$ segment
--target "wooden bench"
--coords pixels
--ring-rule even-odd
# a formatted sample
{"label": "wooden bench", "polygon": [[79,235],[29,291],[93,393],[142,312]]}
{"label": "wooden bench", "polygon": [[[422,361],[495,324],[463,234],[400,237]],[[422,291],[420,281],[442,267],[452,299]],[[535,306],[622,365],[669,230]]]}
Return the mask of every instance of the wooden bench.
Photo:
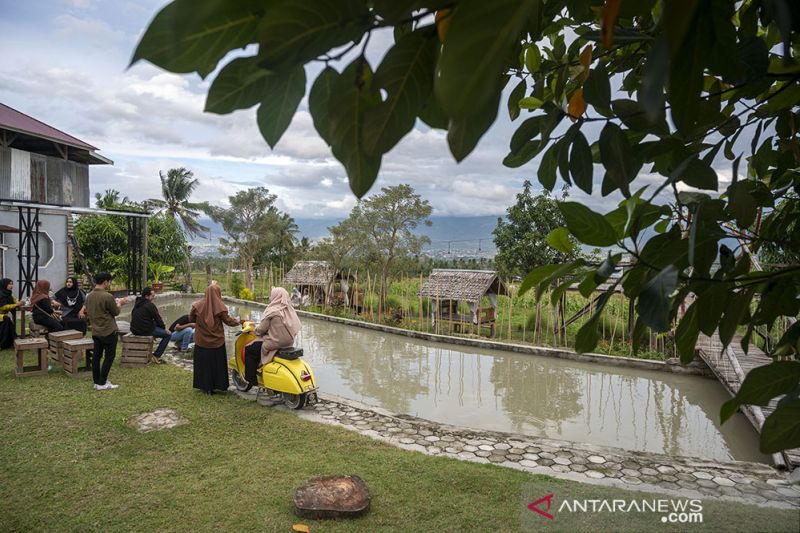
{"label": "wooden bench", "polygon": [[122,341],[122,352],[120,366],[128,368],[146,367],[152,358],[153,344],[153,337],[149,336],[139,336],[127,334],[121,337]]}
{"label": "wooden bench", "polygon": [[49,343],[50,358],[59,362],[63,367],[63,361],[62,346],[63,342],[67,340],[82,339],[85,335],[79,331],[70,329],[57,332],[52,332],[47,335]]}
{"label": "wooden bench", "polygon": [[[28,338],[24,339],[16,339],[14,342],[16,362],[16,368],[15,373],[17,377],[29,375],[46,375],[48,371],[48,343],[46,339]],[[24,356],[26,351],[31,351],[36,354],[38,363],[33,366],[24,366]]]}
{"label": "wooden bench", "polygon": [[[73,377],[80,375],[80,370],[91,370],[91,361],[89,353],[94,347],[93,339],[85,338],[78,339],[64,340],[62,343],[63,368],[66,373]],[[83,366],[80,365],[83,361]]]}

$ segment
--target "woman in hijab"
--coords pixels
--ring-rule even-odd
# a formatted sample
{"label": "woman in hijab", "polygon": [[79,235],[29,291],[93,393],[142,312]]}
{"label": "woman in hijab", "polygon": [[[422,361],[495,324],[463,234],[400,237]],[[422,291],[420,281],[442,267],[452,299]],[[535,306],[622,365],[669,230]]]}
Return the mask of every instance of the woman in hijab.
{"label": "woman in hijab", "polygon": [[257,383],[256,371],[259,364],[263,366],[271,361],[279,348],[288,348],[293,346],[294,340],[301,328],[301,323],[292,305],[288,292],[283,287],[273,287],[270,296],[270,302],[262,314],[261,323],[255,328],[254,332],[260,339],[247,346],[245,350],[245,378],[248,382],[248,390]]}
{"label": "woman in hijab", "polygon": [[[63,331],[64,327],[60,320],[56,318],[50,296],[50,282],[47,280],[38,280],[31,295],[31,302],[33,322],[46,328],[48,332]],[[56,306],[61,305],[56,302]]]}
{"label": "woman in hijab", "polygon": [[5,349],[13,346],[16,336],[15,310],[22,306],[22,302],[17,300],[13,295],[13,280],[6,278],[0,279],[0,349]]}
{"label": "woman in hijab", "polygon": [[66,281],[65,286],[55,293],[54,298],[61,305],[62,322],[65,328],[77,330],[85,334],[87,331],[87,323],[85,318],[86,310],[84,306],[85,298],[85,293],[79,287],[77,278],[72,277],[68,277]]}
{"label": "woman in hijab", "polygon": [[216,284],[212,284],[206,289],[204,297],[192,305],[189,315],[189,321],[196,323],[195,338],[193,387],[200,389],[211,395],[216,390],[227,390],[229,386],[224,325],[237,326],[241,323],[238,318],[230,317],[227,308],[222,300],[220,287]]}

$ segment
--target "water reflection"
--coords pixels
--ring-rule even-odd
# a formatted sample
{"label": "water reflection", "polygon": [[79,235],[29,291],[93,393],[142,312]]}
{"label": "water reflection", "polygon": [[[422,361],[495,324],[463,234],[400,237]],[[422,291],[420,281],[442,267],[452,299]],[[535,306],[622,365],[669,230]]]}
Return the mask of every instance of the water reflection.
{"label": "water reflection", "polygon": [[[314,368],[321,390],[392,410],[451,424],[494,430],[505,431],[661,453],[724,460],[767,460],[757,450],[757,435],[741,414],[721,427],[717,424],[719,407],[728,396],[716,382],[700,378],[438,344],[322,321],[305,319],[297,342],[305,351],[307,360]],[[186,312],[191,301],[157,301],[167,322]],[[255,309],[231,307],[231,314],[246,316]],[[231,346],[234,331],[229,329]]]}

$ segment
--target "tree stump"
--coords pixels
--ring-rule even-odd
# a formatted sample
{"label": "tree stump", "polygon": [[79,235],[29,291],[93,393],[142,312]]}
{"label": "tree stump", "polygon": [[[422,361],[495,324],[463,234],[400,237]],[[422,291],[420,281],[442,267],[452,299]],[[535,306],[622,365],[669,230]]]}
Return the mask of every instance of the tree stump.
{"label": "tree stump", "polygon": [[325,476],[313,478],[295,491],[294,500],[295,513],[300,517],[315,519],[338,518],[353,518],[361,516],[368,512],[371,499],[368,488],[360,477],[353,475],[345,476]]}

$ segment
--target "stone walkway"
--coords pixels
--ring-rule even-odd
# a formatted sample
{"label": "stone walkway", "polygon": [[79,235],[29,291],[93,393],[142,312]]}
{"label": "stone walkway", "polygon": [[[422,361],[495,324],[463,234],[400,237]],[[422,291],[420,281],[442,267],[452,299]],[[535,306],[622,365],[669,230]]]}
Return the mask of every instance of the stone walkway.
{"label": "stone walkway", "polygon": [[[337,425],[408,450],[480,463],[490,463],[538,474],[587,483],[687,497],[711,497],[766,506],[800,508],[800,484],[791,482],[788,475],[765,464],[745,462],[720,462],[633,451],[536,437],[455,427],[388,411],[342,398],[323,395],[316,406],[293,412],[302,418],[318,422]],[[191,370],[193,361],[166,354],[167,360],[187,370]],[[237,392],[241,397],[256,400],[256,393]],[[266,405],[272,405],[262,393],[257,400]]]}

